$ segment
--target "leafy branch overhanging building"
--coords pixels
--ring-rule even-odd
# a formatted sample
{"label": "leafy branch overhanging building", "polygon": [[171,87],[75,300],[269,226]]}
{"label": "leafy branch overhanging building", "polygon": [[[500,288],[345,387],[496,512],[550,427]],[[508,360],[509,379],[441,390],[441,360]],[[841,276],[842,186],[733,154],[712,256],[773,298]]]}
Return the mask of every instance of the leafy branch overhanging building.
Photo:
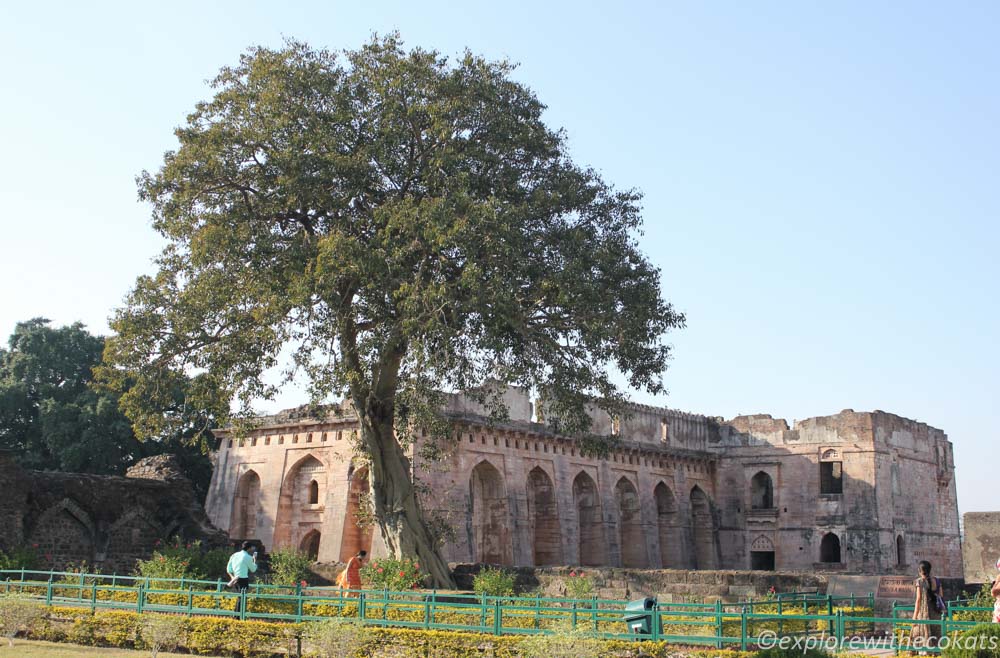
{"label": "leafy branch overhanging building", "polygon": [[[426,513],[452,529],[443,551],[450,561],[526,566],[569,565],[701,569],[818,570],[857,573],[912,573],[918,560],[929,559],[941,577],[963,575],[952,445],[942,430],[885,412],[844,412],[789,424],[768,415],[740,416],[730,420],[635,404],[620,421],[600,412],[594,414],[595,431],[620,435],[620,446],[605,458],[582,457],[576,440],[552,434],[544,424],[533,423],[533,405],[524,391],[509,388],[504,395],[510,418],[502,424],[490,422],[481,406],[462,396],[451,396],[447,409],[459,438],[440,462],[412,461]],[[347,406],[321,419],[309,418],[300,408],[264,418],[242,438],[223,432],[206,506],[211,521],[234,539],[257,538],[268,547],[297,546],[324,562],[344,561],[363,547],[377,555],[385,549],[359,513],[368,488],[367,469],[352,456],[356,419]]]}

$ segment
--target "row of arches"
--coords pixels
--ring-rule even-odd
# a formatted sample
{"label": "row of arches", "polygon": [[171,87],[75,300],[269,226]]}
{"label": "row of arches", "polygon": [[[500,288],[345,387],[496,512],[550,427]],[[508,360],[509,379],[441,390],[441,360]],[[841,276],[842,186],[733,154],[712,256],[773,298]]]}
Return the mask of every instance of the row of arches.
{"label": "row of arches", "polygon": [[[319,556],[322,539],[322,526],[327,513],[319,492],[326,491],[327,472],[324,464],[313,455],[307,455],[289,469],[282,479],[272,541],[275,547],[295,546],[315,560]],[[367,467],[355,470],[353,464],[348,473],[349,486],[343,525],[339,559],[344,561],[361,550],[371,550],[372,528],[360,525],[362,501],[369,488]],[[259,474],[251,468],[241,475],[237,483],[230,519],[229,534],[232,539],[260,539],[263,509],[260,503],[261,481]]]}
{"label": "row of arches", "polygon": [[[658,482],[653,492],[657,513],[655,521],[660,564],[667,567],[709,569],[717,566],[714,517],[711,502],[702,489],[696,485],[690,492],[689,505],[690,515],[683,516],[671,490],[664,482]],[[504,479],[494,465],[485,459],[473,468],[470,481],[470,538],[475,562],[511,565],[514,561],[511,531],[512,525]],[[565,564],[570,561],[564,553],[563,531],[554,484],[547,472],[537,466],[527,474],[526,489],[532,564],[540,566]],[[583,566],[604,566],[610,564],[608,529],[602,500],[597,484],[587,472],[581,470],[572,482],[572,498],[576,524],[577,563]],[[623,476],[615,484],[613,492],[618,515],[617,529],[622,565],[631,568],[647,568],[652,564],[647,548],[649,544],[642,518],[640,496],[631,480]]]}

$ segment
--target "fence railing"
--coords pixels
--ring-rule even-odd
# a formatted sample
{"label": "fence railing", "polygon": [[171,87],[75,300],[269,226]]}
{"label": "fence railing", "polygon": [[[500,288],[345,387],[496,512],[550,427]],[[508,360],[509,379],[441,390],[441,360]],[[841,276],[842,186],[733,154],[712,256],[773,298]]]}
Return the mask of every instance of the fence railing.
{"label": "fence railing", "polygon": [[[844,649],[863,648],[863,643],[887,628],[894,648],[912,624],[939,624],[942,636],[971,626],[977,622],[954,620],[951,604],[942,620],[911,620],[898,617],[907,606],[895,606],[891,618],[874,617],[874,594],[838,596],[822,595],[814,591],[777,594],[768,598],[735,603],[662,602],[654,604],[650,610],[630,610],[626,601],[595,598],[499,597],[436,591],[341,590],[335,587],[290,587],[256,583],[243,593],[226,589],[224,582],[198,580],[18,570],[0,572],[0,591],[21,593],[53,606],[71,606],[91,609],[114,609],[261,620],[295,622],[319,621],[333,617],[351,618],[377,626],[470,631],[500,635],[551,633],[562,626],[584,629],[601,638],[661,640],[718,647],[754,647],[765,632],[771,637],[832,638]],[[640,622],[635,630],[625,621]]]}

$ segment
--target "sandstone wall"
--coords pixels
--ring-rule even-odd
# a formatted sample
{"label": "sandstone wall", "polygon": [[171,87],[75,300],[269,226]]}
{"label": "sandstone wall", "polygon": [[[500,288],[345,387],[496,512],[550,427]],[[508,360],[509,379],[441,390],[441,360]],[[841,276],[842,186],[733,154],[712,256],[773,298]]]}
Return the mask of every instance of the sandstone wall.
{"label": "sandstone wall", "polygon": [[210,544],[227,544],[227,536],[210,525],[190,486],[170,456],[151,457],[138,463],[129,473],[139,477],[123,477],[49,472],[23,471],[10,453],[0,453],[0,488],[5,492],[0,504],[0,522],[4,526],[0,538],[0,548],[8,549],[20,545],[32,546],[43,559],[43,567],[57,570],[83,562],[105,572],[131,573],[137,559],[150,557],[157,542],[176,536],[184,540],[202,540]]}
{"label": "sandstone wall", "polygon": [[996,567],[997,560],[1000,559],[1000,512],[977,512],[963,514],[964,536],[963,552],[965,580],[969,583],[986,583],[994,581],[1000,574]]}
{"label": "sandstone wall", "polygon": [[[486,406],[454,395],[447,403],[457,434],[440,461],[426,462],[415,456],[413,466],[427,515],[453,531],[443,550],[448,560],[520,565],[570,565],[702,569],[725,568],[865,574],[912,574],[919,559],[930,559],[941,576],[962,575],[952,448],[944,433],[925,424],[881,412],[845,412],[789,423],[766,415],[743,416],[729,420],[634,404],[621,419],[593,409],[595,431],[618,434],[620,445],[605,458],[582,457],[576,440],[553,434],[544,423],[533,422],[545,413],[520,389],[508,389],[502,395],[511,412],[504,423],[485,419]],[[361,547],[381,552],[380,538],[357,526],[357,515],[368,488],[366,468],[351,459],[358,423],[347,406],[319,420],[300,409],[267,418],[242,438],[227,437],[221,442],[207,508],[212,521],[238,538],[255,538],[270,546],[295,546],[314,552],[321,561],[343,560]],[[307,486],[317,489],[317,501],[307,502]],[[833,473],[839,487],[829,489]],[[421,455],[421,439],[413,454]]]}

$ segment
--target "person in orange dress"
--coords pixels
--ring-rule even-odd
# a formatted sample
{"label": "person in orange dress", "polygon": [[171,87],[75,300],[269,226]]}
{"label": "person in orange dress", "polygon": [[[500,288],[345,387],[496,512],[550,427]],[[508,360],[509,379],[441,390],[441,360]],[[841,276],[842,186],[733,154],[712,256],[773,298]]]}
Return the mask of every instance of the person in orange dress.
{"label": "person in orange dress", "polygon": [[337,578],[337,585],[343,589],[350,590],[361,589],[361,584],[360,570],[366,557],[367,552],[363,550],[349,560],[346,567]]}

